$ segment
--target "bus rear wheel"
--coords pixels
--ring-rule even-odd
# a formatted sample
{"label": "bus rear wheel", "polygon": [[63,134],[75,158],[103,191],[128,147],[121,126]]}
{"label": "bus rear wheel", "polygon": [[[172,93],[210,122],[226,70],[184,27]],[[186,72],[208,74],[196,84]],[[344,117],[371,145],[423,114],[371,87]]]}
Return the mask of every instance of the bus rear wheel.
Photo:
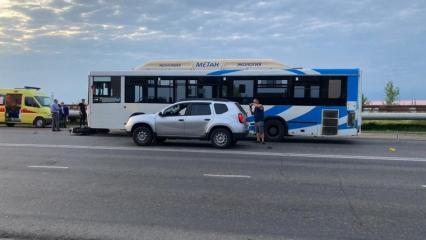
{"label": "bus rear wheel", "polygon": [[9,127],[14,127],[16,125],[13,123],[7,123],[5,124]]}
{"label": "bus rear wheel", "polygon": [[272,120],[267,120],[265,123],[265,137],[267,141],[278,141],[282,140],[285,134],[285,128],[282,122],[276,119],[270,119]]}

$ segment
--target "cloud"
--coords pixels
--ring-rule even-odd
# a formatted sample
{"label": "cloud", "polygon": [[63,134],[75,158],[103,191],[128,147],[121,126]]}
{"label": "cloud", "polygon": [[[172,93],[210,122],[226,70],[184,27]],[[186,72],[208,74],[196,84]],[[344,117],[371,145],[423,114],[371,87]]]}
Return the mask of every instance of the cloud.
{"label": "cloud", "polygon": [[[381,30],[391,26],[396,21],[391,16],[398,16],[405,18],[419,14],[419,6],[406,7],[402,9],[392,8],[385,11],[379,7],[386,1],[373,1],[365,0],[344,2],[333,0],[318,2],[288,0],[284,1],[229,1],[219,0],[215,4],[210,2],[157,0],[153,1],[134,1],[130,0],[116,1],[101,0],[97,1],[65,0],[40,0],[36,1],[26,0],[21,1],[5,0],[0,0],[0,24],[5,27],[0,28],[0,35],[4,44],[3,51],[7,49],[7,45],[15,51],[18,42],[28,50],[36,48],[29,43],[47,36],[59,38],[71,38],[77,40],[116,41],[135,41],[148,40],[153,38],[162,39],[190,40],[201,39],[216,41],[266,41],[270,38],[280,38],[285,41],[293,39],[297,36],[304,39],[312,39],[324,36],[329,33],[336,34]],[[391,2],[389,5],[399,5]]]}

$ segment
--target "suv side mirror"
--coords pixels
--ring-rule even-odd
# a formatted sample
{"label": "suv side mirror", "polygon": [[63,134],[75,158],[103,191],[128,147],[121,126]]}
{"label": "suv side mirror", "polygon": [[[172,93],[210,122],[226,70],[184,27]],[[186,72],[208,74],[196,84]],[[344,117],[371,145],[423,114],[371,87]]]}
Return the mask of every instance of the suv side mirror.
{"label": "suv side mirror", "polygon": [[161,117],[165,116],[163,115],[165,114],[161,111],[157,114]]}

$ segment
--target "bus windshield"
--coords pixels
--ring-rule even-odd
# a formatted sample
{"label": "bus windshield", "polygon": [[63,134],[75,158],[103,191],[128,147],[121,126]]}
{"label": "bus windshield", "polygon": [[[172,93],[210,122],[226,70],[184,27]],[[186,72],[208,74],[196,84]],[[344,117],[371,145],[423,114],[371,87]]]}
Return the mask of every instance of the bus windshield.
{"label": "bus windshield", "polygon": [[41,96],[35,96],[35,97],[40,104],[45,107],[47,107],[51,105],[51,99],[49,97]]}

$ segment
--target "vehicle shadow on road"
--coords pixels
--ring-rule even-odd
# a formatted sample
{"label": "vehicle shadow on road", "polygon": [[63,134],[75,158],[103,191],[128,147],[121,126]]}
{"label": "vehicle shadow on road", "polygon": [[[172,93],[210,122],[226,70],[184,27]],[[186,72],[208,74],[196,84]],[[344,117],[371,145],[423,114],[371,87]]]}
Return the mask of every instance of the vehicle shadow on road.
{"label": "vehicle shadow on road", "polygon": [[280,143],[307,143],[326,144],[353,144],[356,142],[352,139],[340,138],[333,138],[313,137],[294,137],[290,136],[292,137],[285,137],[282,141],[281,139]]}
{"label": "vehicle shadow on road", "polygon": [[[215,147],[210,144],[211,143],[207,141],[189,140],[180,140],[170,139],[165,142],[160,144],[156,144],[156,146],[175,147],[184,147],[199,148],[203,148],[216,149]],[[238,143],[234,146],[230,147],[230,149],[241,150],[246,150],[251,148],[253,146],[246,144],[238,144]]]}

